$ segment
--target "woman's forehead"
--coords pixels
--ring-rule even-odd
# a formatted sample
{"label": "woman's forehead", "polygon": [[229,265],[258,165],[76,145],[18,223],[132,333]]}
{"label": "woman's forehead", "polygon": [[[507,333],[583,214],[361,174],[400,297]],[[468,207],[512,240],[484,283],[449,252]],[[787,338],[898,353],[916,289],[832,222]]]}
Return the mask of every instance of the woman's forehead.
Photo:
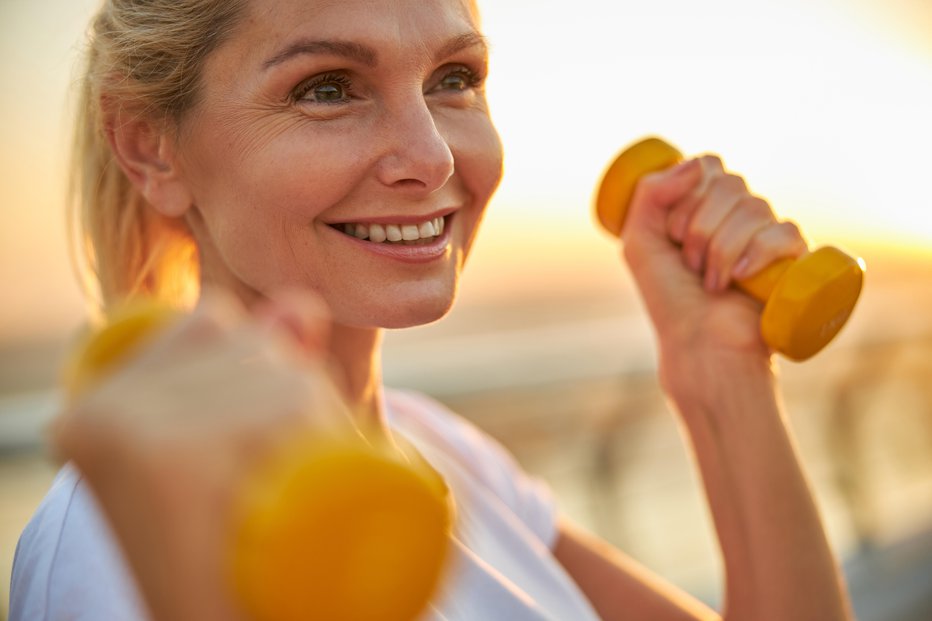
{"label": "woman's forehead", "polygon": [[454,38],[478,34],[479,19],[474,0],[251,0],[244,17],[234,29],[221,50],[209,60],[209,73],[240,73],[242,78],[268,66],[271,60],[291,47],[310,41],[333,41],[357,43],[377,52],[380,57],[389,57],[397,54],[429,57],[436,54]]}
{"label": "woman's forehead", "polygon": [[459,34],[466,28],[478,31],[479,17],[475,0],[255,0],[250,2],[242,34],[261,38],[309,35],[325,36],[334,38],[370,37],[374,39],[384,38],[389,42],[395,39],[427,39],[433,36],[444,39],[453,34]]}

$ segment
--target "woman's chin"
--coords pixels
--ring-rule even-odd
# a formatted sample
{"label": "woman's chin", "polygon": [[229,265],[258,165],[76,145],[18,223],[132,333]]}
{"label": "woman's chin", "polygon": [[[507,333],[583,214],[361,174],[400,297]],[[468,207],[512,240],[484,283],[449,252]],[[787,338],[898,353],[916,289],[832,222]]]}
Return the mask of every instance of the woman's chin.
{"label": "woman's chin", "polygon": [[446,315],[452,306],[453,300],[452,296],[447,298],[426,301],[416,305],[406,306],[400,305],[385,313],[381,319],[374,322],[380,327],[388,329],[400,329],[424,325],[437,321]]}
{"label": "woman's chin", "polygon": [[455,298],[454,291],[450,290],[426,295],[422,292],[418,295],[399,295],[387,296],[377,301],[355,305],[351,308],[334,309],[334,317],[338,323],[360,327],[394,329],[400,329],[424,325],[437,321],[446,315],[452,307]]}

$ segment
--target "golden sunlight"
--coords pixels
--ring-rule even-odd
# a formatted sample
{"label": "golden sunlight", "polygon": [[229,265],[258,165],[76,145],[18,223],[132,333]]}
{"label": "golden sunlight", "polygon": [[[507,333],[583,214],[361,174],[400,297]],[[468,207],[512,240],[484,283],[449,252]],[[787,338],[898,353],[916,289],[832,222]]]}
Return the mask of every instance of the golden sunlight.
{"label": "golden sunlight", "polygon": [[[588,264],[614,252],[610,240],[596,230],[590,213],[592,195],[604,167],[623,146],[646,134],[660,134],[689,154],[716,152],[784,217],[796,220],[814,242],[848,245],[856,254],[875,247],[910,249],[917,257],[932,246],[927,152],[932,140],[932,49],[927,34],[932,24],[932,3],[910,0],[721,0],[607,4],[599,0],[509,0],[481,2],[493,54],[489,91],[493,113],[506,145],[506,177],[491,209],[475,263],[498,266],[513,262],[516,268],[568,261]],[[0,156],[4,177],[0,192],[4,208],[0,230],[0,278],[14,294],[0,311],[0,338],[59,333],[81,315],[80,296],[67,260],[62,200],[69,129],[70,82],[83,27],[96,1],[57,0],[53,6],[24,3],[0,3],[0,76],[5,84],[16,84],[0,102],[6,140]],[[517,253],[515,237],[527,237]]]}
{"label": "golden sunlight", "polygon": [[532,2],[526,0],[484,4],[486,28],[493,44],[492,105],[507,147],[506,177],[492,218],[546,220],[554,231],[583,233],[592,221],[584,215],[601,172],[617,150],[644,134],[659,134],[689,153],[716,152],[728,167],[745,176],[751,189],[769,199],[780,216],[798,221],[809,236],[819,242],[906,246],[919,250],[932,246],[927,147],[932,141],[932,48],[903,42],[920,40],[911,24],[932,22],[932,4],[917,2],[767,0],[753,3],[730,1],[607,4],[594,0]]}

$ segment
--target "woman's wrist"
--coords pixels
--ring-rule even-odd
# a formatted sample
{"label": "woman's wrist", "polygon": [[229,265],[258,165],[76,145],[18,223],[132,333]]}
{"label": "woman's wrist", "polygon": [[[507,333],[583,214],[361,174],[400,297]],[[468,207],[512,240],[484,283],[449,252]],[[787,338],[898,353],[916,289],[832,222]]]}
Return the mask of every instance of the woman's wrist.
{"label": "woman's wrist", "polygon": [[698,411],[712,413],[735,408],[741,408],[761,399],[776,401],[777,376],[771,356],[756,351],[714,350],[685,350],[681,348],[672,351],[661,348],[660,361],[660,373],[663,389],[683,416]]}

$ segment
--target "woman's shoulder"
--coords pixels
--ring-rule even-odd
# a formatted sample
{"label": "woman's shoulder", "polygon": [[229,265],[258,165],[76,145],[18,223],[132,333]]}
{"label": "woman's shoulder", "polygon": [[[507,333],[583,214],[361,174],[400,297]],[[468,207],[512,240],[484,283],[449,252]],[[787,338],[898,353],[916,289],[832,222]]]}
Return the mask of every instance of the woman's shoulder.
{"label": "woman's shoulder", "polygon": [[393,430],[399,432],[418,447],[430,460],[430,456],[455,463],[460,471],[467,472],[475,482],[496,496],[547,545],[551,546],[555,537],[556,505],[551,489],[545,481],[526,472],[509,450],[496,439],[468,420],[452,411],[444,405],[422,393],[390,389],[386,394],[386,407],[389,424]]}
{"label": "woman's shoulder", "polygon": [[10,597],[10,620],[98,619],[102,618],[145,619],[139,598],[120,550],[112,535],[105,517],[101,513],[93,494],[74,467],[69,464],[61,469],[48,492],[20,537],[14,558]]}
{"label": "woman's shoulder", "polygon": [[515,459],[500,442],[470,421],[454,412],[438,401],[419,392],[403,390],[387,390],[386,395],[386,408],[389,424],[395,430],[408,437],[414,436],[418,444],[431,446],[454,458],[474,474],[488,480],[516,474],[520,469]]}

